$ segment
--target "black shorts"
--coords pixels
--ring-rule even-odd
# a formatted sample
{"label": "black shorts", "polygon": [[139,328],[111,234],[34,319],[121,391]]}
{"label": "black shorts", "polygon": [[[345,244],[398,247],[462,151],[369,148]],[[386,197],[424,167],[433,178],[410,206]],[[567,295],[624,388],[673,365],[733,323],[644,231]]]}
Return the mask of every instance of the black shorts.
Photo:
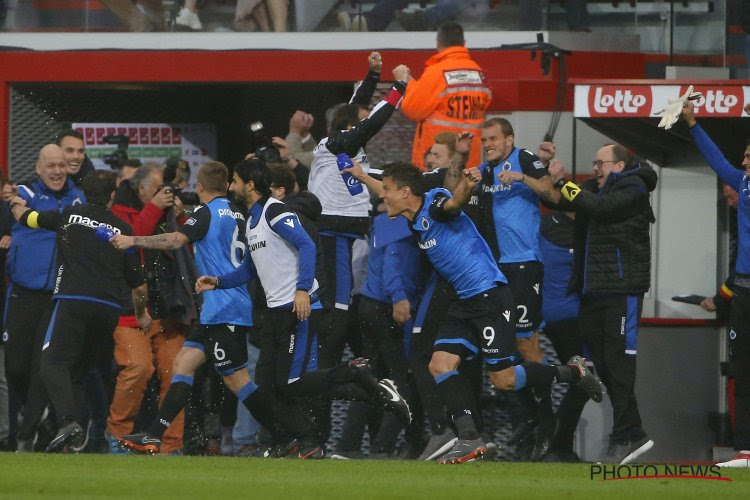
{"label": "black shorts", "polygon": [[738,286],[734,286],[734,294],[732,300],[730,316],[729,346],[730,352],[730,359],[736,357],[746,357],[750,356],[750,289]]}
{"label": "black shorts", "polygon": [[205,325],[193,325],[182,347],[200,348],[212,361],[214,367],[220,375],[227,376],[247,366],[247,337],[250,327],[245,326],[225,324]]}
{"label": "black shorts", "polygon": [[464,359],[470,359],[480,354],[490,371],[499,371],[514,365],[519,358],[515,348],[513,299],[510,290],[505,285],[485,291],[466,299],[460,299],[453,302],[438,330],[433,351],[442,351],[457,355]]}
{"label": "black shorts", "polygon": [[500,269],[506,277],[516,305],[516,313],[515,334],[516,338],[529,338],[537,331],[543,328],[544,324],[542,313],[542,297],[541,290],[543,275],[543,263],[531,261],[529,262],[500,264]]}

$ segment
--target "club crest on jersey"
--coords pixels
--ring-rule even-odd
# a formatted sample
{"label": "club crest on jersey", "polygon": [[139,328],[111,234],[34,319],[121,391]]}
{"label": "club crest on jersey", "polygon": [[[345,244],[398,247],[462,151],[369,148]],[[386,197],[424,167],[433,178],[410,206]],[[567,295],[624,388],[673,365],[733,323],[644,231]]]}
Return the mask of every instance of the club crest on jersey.
{"label": "club crest on jersey", "polygon": [[507,160],[502,164],[501,169],[504,171],[510,171],[512,168],[512,164],[508,161]]}
{"label": "club crest on jersey", "polygon": [[422,229],[426,231],[427,230],[429,229],[430,225],[429,220],[425,217],[423,217],[420,222]]}

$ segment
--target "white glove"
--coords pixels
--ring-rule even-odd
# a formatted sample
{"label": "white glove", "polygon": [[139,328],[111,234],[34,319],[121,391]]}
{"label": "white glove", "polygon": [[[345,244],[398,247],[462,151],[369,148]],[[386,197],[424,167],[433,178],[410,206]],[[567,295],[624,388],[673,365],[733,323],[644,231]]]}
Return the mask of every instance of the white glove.
{"label": "white glove", "polygon": [[667,106],[655,112],[655,114],[663,114],[658,126],[667,130],[671,128],[673,124],[677,122],[681,114],[682,109],[685,103],[689,99],[696,99],[701,94],[693,94],[693,85],[690,85],[684,94],[676,98],[670,97]]}

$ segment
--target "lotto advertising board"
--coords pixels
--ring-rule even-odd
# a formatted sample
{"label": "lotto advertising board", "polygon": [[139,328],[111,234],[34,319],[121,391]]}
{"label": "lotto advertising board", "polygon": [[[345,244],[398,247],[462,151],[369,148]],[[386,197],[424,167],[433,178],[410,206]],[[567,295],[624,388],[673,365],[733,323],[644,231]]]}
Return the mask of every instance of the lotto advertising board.
{"label": "lotto advertising board", "polygon": [[[642,117],[660,117],[656,112],[665,107],[670,97],[674,98],[684,93],[689,85],[607,84],[591,84],[589,85],[575,85],[575,96],[574,115],[578,118],[619,118]],[[743,110],[744,103],[750,102],[750,86],[730,85],[707,85],[695,84],[694,91],[703,95],[694,102],[696,117],[735,117],[748,116]]]}
{"label": "lotto advertising board", "polygon": [[175,156],[187,161],[191,170],[190,190],[194,189],[197,170],[201,163],[217,158],[216,131],[214,124],[177,124],[155,123],[74,123],[72,128],[81,132],[84,136],[86,153],[96,168],[110,168],[105,162],[105,157],[115,152],[118,145],[106,142],[106,136],[127,136],[129,140],[127,154],[130,159],[140,159],[143,163],[152,162],[163,164],[167,158]]}

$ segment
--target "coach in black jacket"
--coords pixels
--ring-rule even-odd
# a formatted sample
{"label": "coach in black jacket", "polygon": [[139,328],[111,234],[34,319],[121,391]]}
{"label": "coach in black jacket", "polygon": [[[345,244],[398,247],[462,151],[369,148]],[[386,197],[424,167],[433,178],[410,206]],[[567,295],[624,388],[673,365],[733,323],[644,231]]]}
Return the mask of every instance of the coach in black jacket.
{"label": "coach in black jacket", "polygon": [[628,463],[650,449],[653,445],[642,428],[634,390],[636,371],[637,334],[644,293],[649,289],[651,260],[649,227],[655,220],[650,203],[650,194],[657,185],[657,174],[648,164],[638,162],[623,146],[615,144],[601,147],[593,163],[595,177],[579,185],[562,180],[558,183],[562,197],[560,209],[576,212],[574,246],[575,266],[569,287],[581,295],[579,331],[588,346],[599,375],[606,386],[613,406],[614,420],[609,449],[603,463]]}
{"label": "coach in black jacket", "polygon": [[650,203],[650,194],[657,185],[657,173],[648,165],[639,163],[622,145],[612,144],[600,148],[593,163],[594,177],[579,185],[565,181],[562,170],[549,170],[559,191],[551,191],[523,176],[507,172],[497,175],[502,183],[523,182],[537,194],[545,205],[563,210],[576,212],[574,242],[574,268],[569,285],[570,290],[581,295],[578,330],[588,348],[599,375],[606,387],[613,406],[614,420],[608,451],[602,463],[628,464],[654,446],[643,430],[634,391],[636,372],[637,334],[644,294],[649,289],[651,260],[649,227],[655,220]]}

